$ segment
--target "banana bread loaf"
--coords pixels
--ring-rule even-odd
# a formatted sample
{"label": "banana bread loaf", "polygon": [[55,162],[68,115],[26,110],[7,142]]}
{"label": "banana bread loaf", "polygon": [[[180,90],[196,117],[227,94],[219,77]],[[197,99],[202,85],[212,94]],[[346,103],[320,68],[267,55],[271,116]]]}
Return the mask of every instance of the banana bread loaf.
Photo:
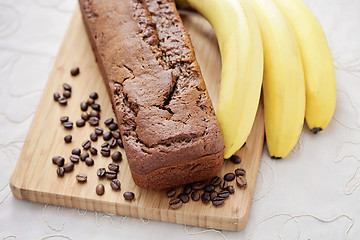
{"label": "banana bread loaf", "polygon": [[199,68],[189,36],[184,27],[180,17],[172,0],[79,0],[85,25],[101,72],[109,93],[115,114],[118,121],[128,162],[134,182],[139,186],[148,189],[161,189],[187,183],[206,179],[216,175],[223,161],[224,143],[211,101]]}

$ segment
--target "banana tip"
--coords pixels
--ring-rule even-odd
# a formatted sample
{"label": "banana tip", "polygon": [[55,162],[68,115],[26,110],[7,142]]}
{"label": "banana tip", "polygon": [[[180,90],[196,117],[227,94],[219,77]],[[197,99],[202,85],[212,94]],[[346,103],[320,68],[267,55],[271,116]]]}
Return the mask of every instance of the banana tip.
{"label": "banana tip", "polygon": [[272,156],[271,157],[271,158],[277,160],[282,159],[282,157]]}
{"label": "banana tip", "polygon": [[320,127],[314,127],[316,128],[312,128],[311,131],[315,134],[316,134],[321,131],[324,130]]}

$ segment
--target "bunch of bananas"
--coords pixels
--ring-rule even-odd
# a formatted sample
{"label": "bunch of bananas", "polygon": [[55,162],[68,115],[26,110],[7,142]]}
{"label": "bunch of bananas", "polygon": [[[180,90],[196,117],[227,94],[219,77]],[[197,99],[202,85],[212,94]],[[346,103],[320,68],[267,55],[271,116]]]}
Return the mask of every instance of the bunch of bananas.
{"label": "bunch of bananas", "polygon": [[220,92],[217,113],[225,144],[225,158],[228,158],[241,148],[250,133],[255,117],[262,89],[264,106],[266,140],[269,153],[272,158],[285,158],[296,144],[302,131],[305,119],[312,132],[317,133],[326,127],[331,119],[335,109],[336,99],[335,75],[332,59],[325,36],[319,23],[308,7],[300,0],[177,0],[177,4],[190,6],[201,14],[211,23],[217,36],[222,59],[222,71]]}

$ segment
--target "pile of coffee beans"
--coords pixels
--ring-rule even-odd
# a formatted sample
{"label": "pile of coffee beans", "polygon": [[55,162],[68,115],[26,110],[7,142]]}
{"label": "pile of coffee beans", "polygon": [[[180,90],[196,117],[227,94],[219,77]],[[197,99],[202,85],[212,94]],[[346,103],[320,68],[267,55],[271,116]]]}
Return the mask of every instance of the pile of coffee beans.
{"label": "pile of coffee beans", "polygon": [[70,85],[66,83],[63,83],[63,89],[64,89],[62,97],[58,92],[55,92],[53,95],[54,100],[59,103],[59,104],[64,106],[67,105],[67,99],[69,99],[71,97],[72,89]]}

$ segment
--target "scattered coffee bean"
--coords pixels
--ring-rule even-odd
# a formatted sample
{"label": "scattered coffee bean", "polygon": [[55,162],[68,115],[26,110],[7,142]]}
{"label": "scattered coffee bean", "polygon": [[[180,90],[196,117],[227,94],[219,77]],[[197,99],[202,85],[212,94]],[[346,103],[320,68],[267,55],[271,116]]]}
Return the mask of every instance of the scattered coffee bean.
{"label": "scattered coffee bean", "polygon": [[190,202],[189,201],[189,195],[188,195],[184,193],[180,193],[177,197],[178,198],[184,203]]}
{"label": "scattered coffee bean", "polygon": [[57,101],[58,101],[59,97],[60,99],[60,94],[57,92],[55,92],[53,96],[54,100]]}
{"label": "scattered coffee bean", "polygon": [[121,186],[121,184],[119,180],[117,179],[113,179],[110,183],[111,188],[115,191],[116,191],[120,190]]}
{"label": "scattered coffee bean", "polygon": [[112,133],[110,132],[106,132],[105,134],[104,132],[103,138],[105,141],[109,141],[112,137]]}
{"label": "scattered coffee bean", "polygon": [[64,90],[70,91],[71,93],[72,90],[70,85],[66,83],[64,83],[63,86]]}
{"label": "scattered coffee bean", "polygon": [[173,198],[175,199],[171,199],[169,202],[169,207],[172,209],[177,209],[181,207],[182,205],[182,201],[178,198]]}
{"label": "scattered coffee bean", "polygon": [[235,191],[234,187],[230,185],[231,186],[228,186],[227,190],[228,190],[230,194],[234,194],[235,192]]}
{"label": "scattered coffee bean", "polygon": [[170,198],[175,196],[176,192],[176,190],[172,188],[173,189],[169,189],[166,193],[166,195]]}
{"label": "scattered coffee bean", "polygon": [[247,173],[246,172],[245,170],[241,168],[237,168],[236,170],[235,168],[235,172],[236,176],[243,176]]}
{"label": "scattered coffee bean", "polygon": [[191,199],[194,201],[198,201],[200,198],[200,194],[198,190],[196,190],[192,192],[191,195]]}
{"label": "scattered coffee bean", "polygon": [[96,92],[92,92],[89,96],[91,98],[95,100],[98,99],[98,94]]}
{"label": "scattered coffee bean", "polygon": [[111,156],[111,157],[114,162],[118,162],[122,160],[122,153],[118,151],[115,151]]}
{"label": "scattered coffee bean", "polygon": [[80,119],[76,121],[76,125],[77,127],[81,127],[85,126],[85,120],[84,119]]}
{"label": "scattered coffee bean", "polygon": [[64,168],[62,167],[58,167],[57,172],[58,177],[63,177],[65,172]]}
{"label": "scattered coffee bean", "polygon": [[242,161],[242,160],[239,156],[235,155],[233,155],[230,157],[230,161],[236,164],[240,164]]}
{"label": "scattered coffee bean", "polygon": [[213,185],[209,184],[210,185],[205,185],[204,190],[206,192],[210,192],[214,190],[215,188]]}
{"label": "scattered coffee bean", "polygon": [[96,117],[90,117],[89,120],[88,119],[90,125],[93,126],[98,126],[99,124],[99,119]]}
{"label": "scattered coffee bean", "polygon": [[229,182],[234,180],[235,178],[235,174],[233,173],[228,173],[224,175],[224,180]]}
{"label": "scattered coffee bean", "polygon": [[90,116],[89,116],[87,112],[82,112],[81,115],[81,119],[85,120],[86,122],[88,120]]}
{"label": "scattered coffee bean", "polygon": [[76,155],[80,156],[81,152],[80,148],[76,148],[72,150],[72,154],[75,155]]}
{"label": "scattered coffee bean", "polygon": [[65,122],[64,121],[63,126],[67,129],[72,129],[73,127],[73,123],[69,121]]}
{"label": "scattered coffee bean", "polygon": [[68,98],[72,97],[71,96],[71,92],[66,90],[66,91],[63,92],[63,97]]}
{"label": "scattered coffee bean", "polygon": [[110,155],[110,149],[106,148],[102,148],[100,152],[102,156],[107,157],[111,156]]}
{"label": "scattered coffee bean", "polygon": [[225,200],[224,199],[220,197],[215,197],[217,198],[212,199],[212,202],[214,206],[219,206],[223,204]]}
{"label": "scattered coffee bean", "polygon": [[78,182],[83,183],[87,181],[87,175],[85,174],[80,174],[76,175],[76,178]]}
{"label": "scattered coffee bean", "polygon": [[188,184],[184,186],[183,193],[188,195],[189,194],[191,193],[192,189],[191,185]]}
{"label": "scattered coffee bean", "polygon": [[86,140],[82,143],[82,147],[86,150],[90,148],[91,146],[91,141],[90,140]]}
{"label": "scattered coffee bean", "polygon": [[68,116],[64,116],[60,118],[60,121],[63,123],[67,122],[69,119],[69,117]]}
{"label": "scattered coffee bean", "polygon": [[228,182],[226,181],[222,181],[221,185],[220,183],[220,188],[224,190],[228,188]]}
{"label": "scattered coffee bean", "polygon": [[119,138],[118,140],[117,138],[117,143],[120,148],[124,148],[123,142],[121,138]]}
{"label": "scattered coffee bean", "polygon": [[195,190],[200,190],[204,188],[205,187],[205,183],[203,181],[200,181],[192,183],[192,188]]}
{"label": "scattered coffee bean", "polygon": [[98,152],[96,148],[92,147],[89,149],[89,150],[92,155],[97,155]]}
{"label": "scattered coffee bean", "polygon": [[84,101],[83,100],[80,104],[80,109],[83,111],[87,111],[88,107],[87,103]]}
{"label": "scattered coffee bean", "polygon": [[91,104],[91,108],[94,110],[98,111],[99,113],[101,111],[100,106],[100,105],[96,103],[92,103],[94,104]]}
{"label": "scattered coffee bean", "polygon": [[105,189],[103,184],[98,184],[96,188],[96,194],[100,196],[104,194],[105,193]]}
{"label": "scattered coffee bean", "polygon": [[74,167],[74,163],[70,162],[67,162],[63,167],[66,173],[67,172],[71,172],[72,171]]}
{"label": "scattered coffee bean", "polygon": [[211,191],[210,194],[210,199],[212,200],[218,196],[218,193],[215,191]]}
{"label": "scattered coffee bean", "polygon": [[88,167],[89,166],[93,166],[94,164],[94,160],[92,158],[88,157],[85,159],[85,162]]}
{"label": "scattered coffee bean", "polygon": [[58,156],[54,156],[52,159],[52,163],[56,165],[57,164],[57,160],[62,157]]}
{"label": "scattered coffee bean", "polygon": [[95,130],[94,131],[96,135],[101,136],[103,133],[103,128],[99,127],[95,127]]}
{"label": "scattered coffee bean", "polygon": [[109,163],[108,168],[108,169],[117,173],[119,172],[119,165],[115,163]]}
{"label": "scattered coffee bean", "polygon": [[115,139],[111,139],[109,142],[109,147],[111,148],[115,148],[117,145],[117,140]]}
{"label": "scattered coffee bean", "polygon": [[97,137],[96,133],[92,132],[90,135],[90,140],[94,142],[96,142],[98,139],[98,135]]}
{"label": "scattered coffee bean", "polygon": [[115,179],[117,176],[117,172],[110,170],[106,172],[105,176],[109,179]]}
{"label": "scattered coffee bean", "polygon": [[71,155],[70,157],[70,161],[73,163],[78,163],[80,158],[78,155]]}
{"label": "scattered coffee bean", "polygon": [[210,200],[210,193],[209,192],[205,192],[201,195],[201,199],[204,203],[208,203]]}
{"label": "scattered coffee bean", "polygon": [[58,101],[60,104],[65,106],[66,104],[67,106],[67,99],[64,97],[60,97],[58,100]]}
{"label": "scattered coffee bean", "polygon": [[56,164],[57,166],[62,167],[63,167],[65,160],[65,159],[61,157],[57,159]]}
{"label": "scattered coffee bean", "polygon": [[89,117],[98,117],[96,118],[100,119],[100,115],[98,111],[92,110],[91,110],[89,115],[91,116]]}
{"label": "scattered coffee bean", "polygon": [[130,200],[134,199],[135,195],[133,192],[124,192],[123,196],[126,200]]}
{"label": "scattered coffee bean", "polygon": [[90,106],[93,104],[94,104],[95,100],[91,98],[88,98],[90,99],[86,99],[88,100],[86,101],[89,107]]}
{"label": "scattered coffee bean", "polygon": [[237,176],[236,179],[236,181],[238,185],[240,188],[245,187],[246,187],[247,183],[247,181],[245,177],[243,176]]}
{"label": "scattered coffee bean", "polygon": [[218,197],[224,198],[224,199],[228,197],[229,197],[230,194],[229,191],[225,190],[218,192]]}
{"label": "scattered coffee bean", "polygon": [[118,129],[118,125],[115,123],[113,123],[109,125],[108,128],[112,131],[114,131]]}
{"label": "scattered coffee bean", "polygon": [[101,148],[109,148],[109,143],[108,142],[104,142],[101,146]]}
{"label": "scattered coffee bean", "polygon": [[64,137],[64,141],[67,143],[70,143],[72,140],[72,135],[67,135]]}
{"label": "scattered coffee bean", "polygon": [[80,159],[80,160],[85,161],[87,157],[88,159],[89,155],[87,152],[83,152],[82,154],[81,152]]}
{"label": "scattered coffee bean", "polygon": [[222,181],[220,177],[216,176],[212,178],[211,181],[210,181],[213,186],[215,186],[215,187],[220,185]]}
{"label": "scattered coffee bean", "polygon": [[119,131],[116,131],[112,132],[112,134],[113,138],[118,139],[122,138],[121,137],[121,135]]}
{"label": "scattered coffee bean", "polygon": [[108,119],[103,123],[107,126],[108,126],[114,122],[114,119],[112,118],[110,118]]}
{"label": "scattered coffee bean", "polygon": [[77,76],[80,72],[79,68],[77,67],[73,67],[70,72],[71,74],[71,76]]}
{"label": "scattered coffee bean", "polygon": [[105,177],[106,171],[106,169],[104,168],[99,168],[97,171],[97,176],[100,178]]}

